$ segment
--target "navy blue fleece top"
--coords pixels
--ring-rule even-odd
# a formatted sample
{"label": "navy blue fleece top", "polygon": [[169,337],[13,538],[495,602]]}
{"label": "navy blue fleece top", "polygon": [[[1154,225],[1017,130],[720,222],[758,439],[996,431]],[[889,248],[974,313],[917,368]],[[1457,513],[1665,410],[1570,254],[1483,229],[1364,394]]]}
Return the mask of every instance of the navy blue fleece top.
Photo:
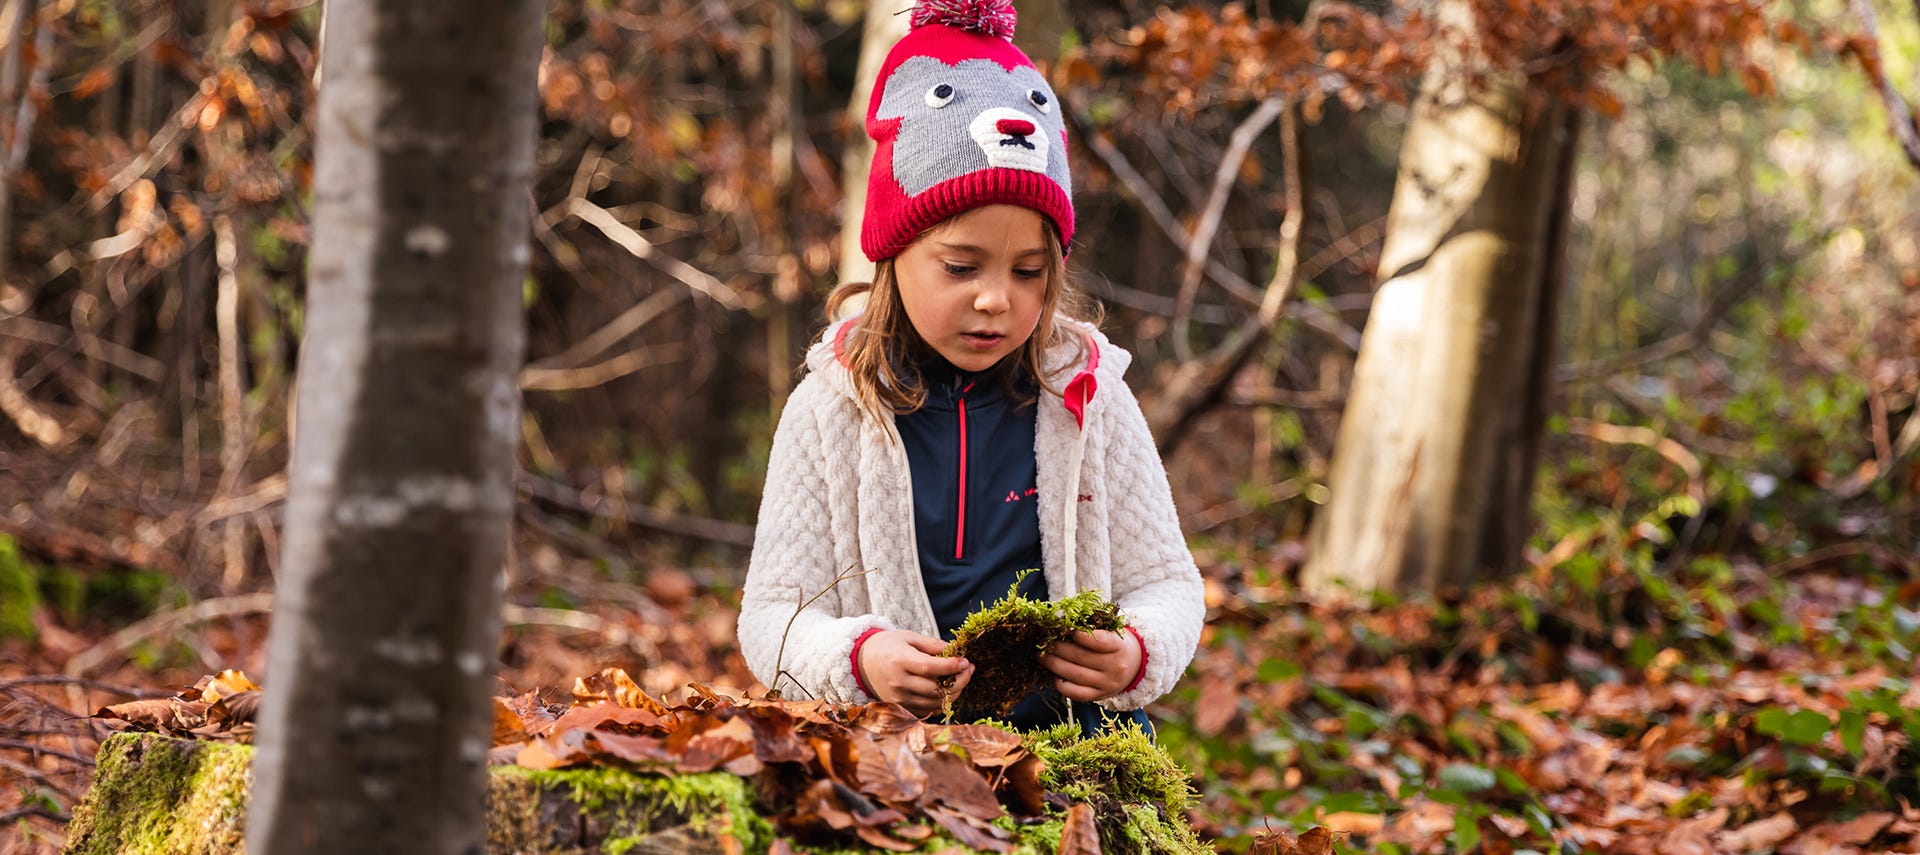
{"label": "navy blue fleece top", "polygon": [[[967,616],[1003,598],[1025,570],[1041,568],[1042,557],[1036,495],[1037,471],[1035,455],[1036,404],[1014,400],[1000,376],[964,373],[936,356],[919,366],[929,394],[922,408],[895,418],[910,464],[917,544],[922,576],[942,638],[948,641]],[[1043,573],[1033,572],[1018,584],[1023,595],[1044,601],[1048,596]]]}
{"label": "navy blue fleece top", "polygon": [[[895,417],[911,470],[915,529],[921,573],[942,639],[950,641],[967,616],[1000,600],[1017,583],[1022,595],[1035,600],[1050,599],[1043,572],[1021,573],[1042,568],[1035,448],[1037,402],[1022,403],[1010,394],[1005,378],[995,371],[967,374],[936,355],[918,365],[929,395],[921,409]],[[1070,704],[1050,687],[1027,697],[1002,719],[1018,729],[1030,730],[1069,721],[1079,722],[1085,735],[1095,734],[1124,718],[1152,731],[1141,710],[1113,715],[1090,703]],[[962,709],[955,720],[972,722],[986,714]]]}

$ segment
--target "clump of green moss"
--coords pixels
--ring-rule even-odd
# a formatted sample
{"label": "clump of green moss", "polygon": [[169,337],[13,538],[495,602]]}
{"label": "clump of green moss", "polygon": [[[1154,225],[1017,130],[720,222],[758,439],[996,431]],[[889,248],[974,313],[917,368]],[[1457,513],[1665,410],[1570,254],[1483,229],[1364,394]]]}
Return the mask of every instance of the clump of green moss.
{"label": "clump of green moss", "polygon": [[202,741],[172,740],[152,734],[122,733],[105,740],[98,755],[96,783],[75,812],[65,851],[74,855],[210,855],[240,851],[251,751],[244,746]]}
{"label": "clump of green moss", "polygon": [[1189,827],[1185,816],[1194,803],[1189,774],[1149,737],[1137,723],[1128,720],[1114,722],[1097,735],[1081,738],[1078,724],[1066,724],[1029,734],[1028,745],[1044,762],[1040,777],[1043,787],[1074,802],[1084,802],[1093,806],[1104,852],[1149,853],[1172,855],[1199,855],[1212,852]]}
{"label": "clump of green moss", "polygon": [[948,698],[948,715],[956,702],[963,700],[966,708],[999,716],[1007,715],[1022,699],[1050,684],[1050,675],[1039,662],[1041,654],[1078,631],[1121,630],[1125,624],[1117,607],[1097,591],[1088,590],[1058,601],[1037,601],[1018,593],[1017,587],[997,603],[967,617],[942,655],[966,658],[976,670],[958,698]]}

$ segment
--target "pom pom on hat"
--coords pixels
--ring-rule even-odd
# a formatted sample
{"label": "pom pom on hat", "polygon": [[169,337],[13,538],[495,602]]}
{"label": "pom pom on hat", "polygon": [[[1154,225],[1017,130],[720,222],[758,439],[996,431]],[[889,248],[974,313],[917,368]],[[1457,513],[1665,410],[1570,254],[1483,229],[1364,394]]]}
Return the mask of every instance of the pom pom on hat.
{"label": "pom pom on hat", "polygon": [[911,27],[916,28],[930,24],[949,26],[958,29],[1011,40],[1015,30],[1018,15],[1011,0],[919,0],[911,11]]}

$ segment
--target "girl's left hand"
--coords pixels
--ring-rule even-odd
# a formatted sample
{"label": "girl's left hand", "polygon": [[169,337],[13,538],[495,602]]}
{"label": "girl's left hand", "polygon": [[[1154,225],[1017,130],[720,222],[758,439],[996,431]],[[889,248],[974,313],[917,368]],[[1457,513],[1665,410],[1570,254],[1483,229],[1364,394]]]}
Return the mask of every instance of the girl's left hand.
{"label": "girl's left hand", "polygon": [[1056,643],[1049,653],[1041,657],[1042,664],[1057,677],[1055,688],[1064,696],[1075,701],[1097,701],[1116,695],[1128,687],[1138,675],[1142,664],[1140,645],[1130,633],[1101,630],[1093,632],[1077,632],[1066,640]]}

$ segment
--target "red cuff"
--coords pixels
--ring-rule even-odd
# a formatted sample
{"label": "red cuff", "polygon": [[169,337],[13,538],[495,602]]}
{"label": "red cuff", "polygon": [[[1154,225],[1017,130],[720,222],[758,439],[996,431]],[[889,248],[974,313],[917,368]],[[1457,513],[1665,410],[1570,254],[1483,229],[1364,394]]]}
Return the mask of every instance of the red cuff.
{"label": "red cuff", "polygon": [[1143,637],[1134,627],[1128,625],[1124,628],[1131,633],[1139,645],[1141,653],[1141,659],[1140,668],[1134,679],[1122,690],[1122,694],[1132,691],[1143,681],[1146,674],[1149,657]]}
{"label": "red cuff", "polygon": [[850,660],[854,677],[859,688],[869,696],[877,700],[877,696],[869,687],[862,677],[859,658],[862,645],[872,636],[885,630],[880,627],[871,627],[858,636],[853,644],[850,655]]}

